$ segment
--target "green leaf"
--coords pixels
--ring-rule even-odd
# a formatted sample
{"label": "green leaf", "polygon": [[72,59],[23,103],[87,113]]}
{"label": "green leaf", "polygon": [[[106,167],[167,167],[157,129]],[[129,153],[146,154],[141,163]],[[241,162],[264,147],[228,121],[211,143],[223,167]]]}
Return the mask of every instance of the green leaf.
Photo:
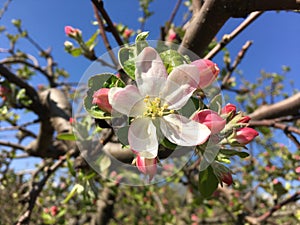
{"label": "green leaf", "polygon": [[72,133],[61,133],[59,134],[58,134],[56,138],[59,140],[62,140],[73,141],[77,140],[75,135]]}
{"label": "green leaf", "polygon": [[100,172],[102,172],[106,170],[111,164],[111,160],[110,157],[109,157],[106,155],[102,155],[99,160],[99,166]]}
{"label": "green leaf", "polygon": [[99,36],[100,31],[98,29],[91,37],[88,41],[85,42],[85,44],[88,48],[90,51],[96,46],[96,41],[98,34]]}
{"label": "green leaf", "polygon": [[162,145],[166,148],[168,149],[175,150],[177,146],[177,145],[171,142],[166,138],[165,138],[159,143]]}
{"label": "green leaf", "polygon": [[220,149],[220,153],[221,153],[227,156],[235,156],[235,155],[240,157],[241,158],[245,158],[249,156],[249,153],[235,150],[231,149]]}
{"label": "green leaf", "polygon": [[95,92],[101,88],[106,87],[106,88],[117,87],[124,87],[125,85],[123,81],[122,81],[113,74],[111,73],[103,73],[105,74],[96,75],[90,78],[88,82],[88,85],[89,89],[88,89],[86,97],[84,99],[84,107],[87,112],[92,116],[95,118],[102,119],[110,119],[111,117],[106,115],[108,114],[99,109],[97,105],[92,104],[94,91]]}
{"label": "green leaf", "polygon": [[178,52],[175,50],[170,49],[165,51],[161,53],[160,52],[160,56],[167,70],[168,74],[176,67],[180,65],[189,63],[189,60],[182,55]]}
{"label": "green leaf", "polygon": [[149,32],[147,31],[146,31],[139,33],[136,37],[135,42],[144,41],[146,40],[149,35]]}
{"label": "green leaf", "polygon": [[200,172],[199,175],[199,190],[201,194],[204,198],[207,198],[211,196],[217,188],[219,183],[217,178],[213,171],[212,167],[210,166],[205,170]]}
{"label": "green leaf", "polygon": [[75,194],[79,194],[83,192],[84,191],[84,187],[83,186],[79,184],[75,184],[71,191],[70,192],[67,196],[62,202],[62,204],[64,204],[68,202]]}
{"label": "green leaf", "polygon": [[210,109],[218,113],[222,112],[221,111],[222,105],[223,100],[221,94],[217,94],[219,95],[214,96],[214,98],[210,101],[209,108]]}
{"label": "green leaf", "polygon": [[123,47],[125,48],[121,48],[118,53],[119,62],[122,67],[126,73],[131,79],[135,80],[135,57],[134,48],[132,47]]}
{"label": "green leaf", "polygon": [[70,53],[73,57],[77,57],[81,55],[82,55],[82,49],[80,48],[73,48],[69,50],[68,49],[68,53]]}
{"label": "green leaf", "polygon": [[117,130],[117,136],[120,142],[124,145],[129,145],[128,138],[128,134],[129,126],[125,126],[120,128]]}

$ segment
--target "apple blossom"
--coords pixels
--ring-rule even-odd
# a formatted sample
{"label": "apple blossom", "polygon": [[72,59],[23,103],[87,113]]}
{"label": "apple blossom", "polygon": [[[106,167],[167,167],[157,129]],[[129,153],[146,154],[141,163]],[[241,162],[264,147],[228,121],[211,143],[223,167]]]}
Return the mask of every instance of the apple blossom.
{"label": "apple blossom", "polygon": [[137,86],[133,85],[128,85],[124,88],[115,87],[110,89],[108,94],[109,102],[114,110],[120,113],[132,118],[128,133],[128,141],[132,150],[138,152],[140,157],[151,158],[156,158],[158,153],[158,147],[161,133],[172,143],[183,146],[195,146],[204,143],[212,132],[204,125],[194,121],[176,113],[176,111],[183,107],[196,89],[200,79],[198,67],[192,65],[184,64],[174,68],[170,74],[168,75],[165,67],[158,53],[151,47],[147,47],[136,57],[136,65],[135,76]]}
{"label": "apple blossom", "polygon": [[192,119],[207,126],[211,131],[213,135],[214,134],[219,133],[224,128],[226,124],[226,120],[219,116],[219,114],[214,111],[207,109],[197,112],[192,118]]}
{"label": "apple blossom", "polygon": [[201,59],[194,61],[190,64],[197,66],[197,69],[198,67],[200,73],[200,77],[201,77],[197,87],[198,89],[202,89],[212,84],[216,79],[220,71],[217,65],[213,62],[207,59]]}
{"label": "apple blossom", "polygon": [[112,107],[109,102],[108,98],[108,94],[110,89],[108,88],[101,88],[93,94],[93,99],[92,103],[95,104],[97,104],[99,108],[105,112],[111,113]]}
{"label": "apple blossom", "polygon": [[248,127],[243,127],[245,128],[238,129],[235,136],[236,141],[240,143],[240,144],[244,144],[245,145],[251,142],[255,137],[259,135],[257,131],[253,129]]}

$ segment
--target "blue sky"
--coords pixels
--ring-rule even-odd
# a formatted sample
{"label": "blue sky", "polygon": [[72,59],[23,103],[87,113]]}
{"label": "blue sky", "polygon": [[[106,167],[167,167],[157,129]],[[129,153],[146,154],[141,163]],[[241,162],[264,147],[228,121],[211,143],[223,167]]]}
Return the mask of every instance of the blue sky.
{"label": "blue sky", "polygon": [[[61,1],[57,0],[48,1],[42,0],[38,1],[34,0],[13,0],[9,6],[8,10],[0,21],[0,25],[6,25],[8,32],[14,33],[16,31],[11,24],[11,19],[22,19],[23,26],[36,41],[41,44],[44,48],[51,47],[55,60],[71,74],[70,81],[78,81],[91,62],[82,57],[74,58],[67,54],[64,50],[63,44],[65,40],[69,40],[64,33],[64,26],[69,25],[81,29],[86,39],[94,33],[96,28],[92,23],[94,19],[91,1],[83,0],[72,1],[68,0]],[[300,31],[300,14],[283,12],[266,12],[252,24],[240,35],[227,46],[230,51],[233,59],[247,40],[253,40],[253,44],[247,53],[245,58],[239,68],[249,80],[253,80],[260,75],[260,70],[264,70],[268,72],[281,72],[281,65],[289,65],[292,69],[287,78],[295,81],[295,86],[300,88],[300,47],[299,43]],[[105,7],[114,22],[117,23],[121,22],[133,29],[138,29],[140,25],[137,21],[142,14],[139,9],[138,0],[105,0]],[[151,32],[149,39],[155,39],[159,38],[159,29],[169,18],[176,0],[155,0],[151,5],[150,10],[156,12],[146,24],[145,29]],[[244,19],[230,19],[220,31],[217,36],[218,41],[225,34],[230,32]],[[180,25],[186,8],[182,6],[175,19],[175,24]],[[100,56],[106,52],[99,37],[99,44],[96,48],[97,55]],[[35,55],[39,55],[36,51],[28,47],[27,43],[22,42],[19,48],[29,51]],[[3,33],[0,37],[0,48],[5,48],[8,46]],[[222,53],[217,55],[213,60],[217,63],[222,63]],[[7,1],[0,0],[0,8]],[[118,45],[112,40],[111,45],[115,47]],[[0,54],[0,60],[4,57]]]}
{"label": "blue sky", "polygon": [[[65,53],[63,46],[64,41],[68,39],[64,33],[64,25],[71,25],[82,30],[84,37],[88,38],[95,31],[96,27],[90,23],[94,20],[91,1],[81,0],[75,2],[70,0],[58,1],[60,0],[46,1],[24,0],[20,1],[14,0],[9,6],[8,10],[0,21],[0,24],[8,26],[8,32],[15,32],[10,23],[11,19],[22,19],[24,27],[43,47],[51,47],[53,50],[53,54],[57,62],[71,73],[71,80],[77,80],[89,65],[89,61],[82,58],[74,58]],[[300,57],[300,46],[298,42],[300,34],[300,15],[296,13],[277,12],[267,12],[259,18],[231,43],[228,46],[233,58],[247,40],[253,40],[254,43],[247,53],[245,60],[240,64],[239,68],[243,71],[245,76],[253,78],[259,75],[259,71],[263,69],[269,72],[281,72],[281,65],[289,65],[292,69],[289,77],[298,82],[300,67],[299,61]],[[120,1],[114,0],[104,1],[105,6],[113,21],[117,23],[122,22],[135,30],[139,28],[138,18],[141,14],[137,0],[128,0]],[[169,18],[174,5],[176,1],[166,0],[161,0],[152,2],[150,9],[156,12],[147,23],[145,29],[151,31],[149,39],[157,39],[159,36],[159,28]],[[243,19],[231,19],[226,23],[217,36],[219,41],[223,34],[231,32]],[[175,19],[177,25],[182,23],[182,17],[186,8],[182,6]],[[99,56],[106,52],[99,38],[100,43],[96,48],[97,55]],[[221,63],[222,54],[220,54],[213,59],[218,63]],[[117,46],[115,42],[111,41],[112,46]],[[0,6],[4,4],[5,0],[2,0]],[[1,44],[4,38],[0,36]],[[27,48],[25,45],[21,47]]]}

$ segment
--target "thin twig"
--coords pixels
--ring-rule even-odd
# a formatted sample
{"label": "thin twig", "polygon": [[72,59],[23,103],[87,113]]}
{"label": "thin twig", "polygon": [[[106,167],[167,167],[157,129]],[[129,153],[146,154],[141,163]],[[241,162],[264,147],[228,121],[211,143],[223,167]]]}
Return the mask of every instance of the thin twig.
{"label": "thin twig", "polygon": [[45,175],[39,182],[35,183],[34,184],[29,193],[28,206],[24,213],[20,216],[18,220],[15,224],[18,225],[24,225],[29,223],[31,215],[35,205],[37,199],[51,175],[64,163],[67,158],[68,157],[72,156],[77,153],[77,150],[73,149],[68,152],[68,153],[61,157],[50,167],[49,166],[47,170]]}
{"label": "thin twig", "polygon": [[125,45],[124,44],[119,34],[109,16],[104,8],[104,5],[102,0],[92,0],[93,3],[99,11],[105,21],[106,21],[107,25],[109,28],[119,46]]}
{"label": "thin twig", "polygon": [[182,0],[177,0],[176,4],[173,10],[172,11],[172,12],[168,21],[167,20],[166,26],[165,28],[164,33],[167,34],[171,24],[172,24],[175,17],[182,2]]}
{"label": "thin twig", "polygon": [[222,83],[221,88],[226,89],[228,89],[228,82],[233,73],[233,72],[237,67],[240,63],[247,51],[252,44],[254,42],[250,41],[247,41],[242,47],[242,48],[239,52],[235,60],[228,70],[228,71],[224,78],[223,79]]}
{"label": "thin twig", "polygon": [[118,62],[112,50],[112,48],[106,35],[105,28],[102,19],[99,14],[97,8],[95,4],[93,4],[94,13],[97,20],[100,32],[100,34],[103,40],[105,46],[108,51],[108,52],[113,63],[116,67],[118,64]]}
{"label": "thin twig", "polygon": [[231,41],[240,33],[253,22],[264,12],[259,11],[257,12],[252,12],[237,28],[229,34],[224,35],[221,41],[203,58],[207,59],[210,59],[214,57],[217,53]]}
{"label": "thin twig", "polygon": [[1,20],[4,14],[7,10],[9,5],[12,1],[13,0],[7,0],[4,5],[2,9],[0,11],[0,20]]}

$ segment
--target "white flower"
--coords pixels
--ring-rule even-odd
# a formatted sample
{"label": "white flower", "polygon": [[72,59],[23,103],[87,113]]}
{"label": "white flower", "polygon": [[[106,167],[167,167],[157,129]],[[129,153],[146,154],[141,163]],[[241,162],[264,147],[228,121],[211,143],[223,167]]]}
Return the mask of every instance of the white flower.
{"label": "white flower", "polygon": [[158,53],[152,47],[146,47],[138,56],[136,60],[136,69],[135,74],[137,86],[133,85],[128,85],[124,88],[111,88],[109,92],[109,102],[114,110],[129,117],[134,118],[130,125],[128,133],[128,141],[131,149],[139,153],[140,157],[151,158],[155,158],[158,153],[159,138],[161,134],[171,142],[181,146],[195,146],[204,143],[212,132],[204,125],[194,121],[176,113],[176,111],[182,108],[187,102],[199,84],[200,77],[200,73],[197,67],[193,65],[185,64],[179,66],[173,69],[171,73],[168,75],[165,67]]}

